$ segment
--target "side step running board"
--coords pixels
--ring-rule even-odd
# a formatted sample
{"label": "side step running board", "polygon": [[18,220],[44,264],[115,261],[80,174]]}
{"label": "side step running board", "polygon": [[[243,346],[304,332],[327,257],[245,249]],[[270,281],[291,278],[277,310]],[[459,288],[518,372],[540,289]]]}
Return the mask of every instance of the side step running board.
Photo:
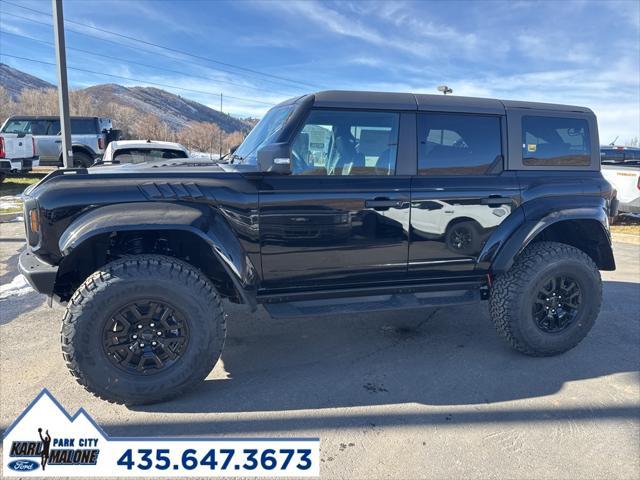
{"label": "side step running board", "polygon": [[277,318],[299,317],[321,315],[353,313],[359,313],[373,311],[398,310],[435,307],[473,303],[481,300],[480,288],[472,289],[394,294],[357,297],[296,301],[281,303],[267,303],[263,305],[270,315]]}

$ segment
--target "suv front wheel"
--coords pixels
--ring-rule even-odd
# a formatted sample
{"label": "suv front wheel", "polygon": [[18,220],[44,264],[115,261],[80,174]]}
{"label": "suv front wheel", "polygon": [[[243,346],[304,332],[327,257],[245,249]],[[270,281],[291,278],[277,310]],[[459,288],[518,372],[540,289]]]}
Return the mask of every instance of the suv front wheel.
{"label": "suv front wheel", "polygon": [[590,257],[582,251],[569,245],[553,242],[537,242],[527,247],[508,272],[496,276],[492,287],[489,305],[491,318],[497,330],[513,348],[525,354],[533,356],[550,356],[565,352],[576,346],[587,334],[594,324],[600,310],[602,299],[602,284],[599,270]]}
{"label": "suv front wheel", "polygon": [[117,260],[102,267],[88,278],[76,291],[68,304],[61,331],[63,355],[69,369],[78,382],[95,395],[105,400],[131,405],[160,402],[182,394],[198,385],[210,372],[220,357],[226,334],[225,316],[221,307],[220,299],[212,283],[199,271],[189,264],[174,258],[157,255],[138,255]]}

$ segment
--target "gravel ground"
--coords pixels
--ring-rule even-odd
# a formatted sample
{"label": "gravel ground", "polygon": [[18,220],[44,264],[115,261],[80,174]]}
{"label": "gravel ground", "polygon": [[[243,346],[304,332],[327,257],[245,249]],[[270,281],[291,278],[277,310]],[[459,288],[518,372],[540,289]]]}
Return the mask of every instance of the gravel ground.
{"label": "gravel ground", "polygon": [[270,320],[262,310],[250,317],[243,309],[229,305],[229,336],[223,358],[200,389],[173,401],[133,410],[99,401],[76,384],[64,367],[59,348],[59,323],[64,309],[57,305],[52,309],[16,275],[17,254],[23,248],[21,223],[0,224],[0,430],[4,430],[45,386],[72,413],[82,405],[109,434],[135,436],[170,435],[211,436],[320,436],[323,478],[640,478],[640,245],[615,243],[618,271],[605,273],[603,312],[589,336],[576,349],[555,358],[529,358],[510,351],[496,335],[488,319],[486,305],[457,307],[426,312],[376,313],[295,320]]}

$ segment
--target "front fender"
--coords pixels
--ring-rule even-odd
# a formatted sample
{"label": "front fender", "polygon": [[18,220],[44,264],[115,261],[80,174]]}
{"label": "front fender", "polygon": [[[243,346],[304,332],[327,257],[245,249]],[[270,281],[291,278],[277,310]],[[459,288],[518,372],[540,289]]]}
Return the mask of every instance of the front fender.
{"label": "front fender", "polygon": [[109,205],[93,209],[75,219],[59,238],[59,249],[65,257],[69,255],[79,246],[97,236],[117,232],[151,230],[173,230],[186,231],[199,237],[211,247],[215,256],[231,279],[243,300],[253,308],[255,304],[255,292],[257,288],[257,275],[255,269],[234,232],[217,209],[212,209],[207,205],[193,205],[171,202],[141,202]]}

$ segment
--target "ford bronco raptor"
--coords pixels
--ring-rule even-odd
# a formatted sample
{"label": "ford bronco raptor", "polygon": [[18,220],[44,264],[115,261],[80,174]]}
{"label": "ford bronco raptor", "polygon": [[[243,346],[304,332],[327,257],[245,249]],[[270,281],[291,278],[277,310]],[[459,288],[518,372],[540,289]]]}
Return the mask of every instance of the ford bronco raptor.
{"label": "ford bronco raptor", "polygon": [[126,167],[57,170],[26,192],[24,217],[28,247],[20,256],[20,269],[35,289],[67,305],[60,332],[64,359],[77,382],[102,399],[125,404],[157,403],[191,390],[206,377],[221,356],[226,330],[222,299],[246,305],[249,312],[261,305],[274,317],[283,317],[436,307],[488,300],[490,316],[500,335],[515,349],[530,356],[558,355],[576,346],[593,326],[603,300],[599,270],[615,269],[608,220],[616,211],[615,193],[601,174],[597,121],[591,110],[581,107],[486,99],[395,93],[327,91],[291,99],[272,108],[235,151],[213,167],[169,158]]}

